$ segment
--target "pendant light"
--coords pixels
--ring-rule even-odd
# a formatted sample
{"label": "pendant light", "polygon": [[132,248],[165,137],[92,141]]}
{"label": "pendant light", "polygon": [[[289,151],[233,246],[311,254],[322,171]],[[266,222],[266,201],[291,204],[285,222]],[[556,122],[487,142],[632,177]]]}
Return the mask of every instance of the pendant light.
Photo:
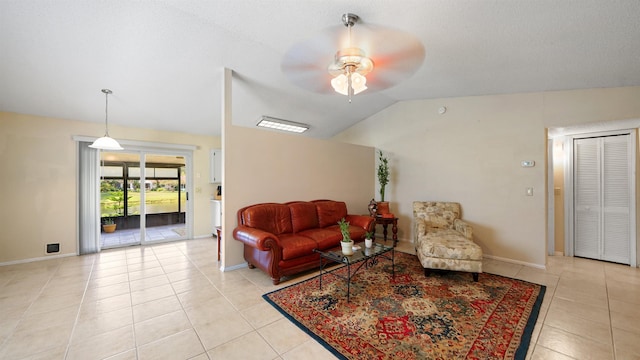
{"label": "pendant light", "polygon": [[95,140],[89,147],[98,149],[103,150],[124,150],[117,141],[109,136],[108,129],[108,95],[113,93],[108,89],[103,89],[101,90],[105,95],[105,135],[102,137]]}

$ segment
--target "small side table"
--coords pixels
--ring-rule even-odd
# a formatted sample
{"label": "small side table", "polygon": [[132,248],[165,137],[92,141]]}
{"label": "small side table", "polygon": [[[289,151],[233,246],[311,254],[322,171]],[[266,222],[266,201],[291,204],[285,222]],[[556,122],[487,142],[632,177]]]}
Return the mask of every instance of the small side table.
{"label": "small side table", "polygon": [[[392,226],[392,232],[393,246],[395,247],[398,241],[397,234],[397,229],[398,231],[397,225],[398,217],[389,218],[385,218],[381,216],[375,216],[375,225],[380,225],[378,224],[382,225],[383,229],[383,233],[385,244],[388,236],[387,227],[390,223]],[[375,226],[373,232],[375,237]]]}

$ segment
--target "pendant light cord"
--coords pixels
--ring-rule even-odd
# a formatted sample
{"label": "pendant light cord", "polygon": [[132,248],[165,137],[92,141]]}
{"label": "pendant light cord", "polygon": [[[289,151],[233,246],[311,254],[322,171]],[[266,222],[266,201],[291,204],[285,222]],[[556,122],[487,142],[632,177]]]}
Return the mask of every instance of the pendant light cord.
{"label": "pendant light cord", "polygon": [[102,92],[105,93],[105,136],[109,137],[108,128],[108,96],[111,92],[112,94],[111,90],[107,89],[102,89]]}

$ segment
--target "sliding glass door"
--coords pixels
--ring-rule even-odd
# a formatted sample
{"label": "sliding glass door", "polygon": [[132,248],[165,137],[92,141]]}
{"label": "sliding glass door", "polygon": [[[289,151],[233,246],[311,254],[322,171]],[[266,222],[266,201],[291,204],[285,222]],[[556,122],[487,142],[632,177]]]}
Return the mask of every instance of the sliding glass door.
{"label": "sliding glass door", "polygon": [[138,182],[137,186],[144,195],[144,242],[152,242],[181,239],[185,239],[187,235],[186,221],[187,217],[187,193],[186,189],[187,177],[185,160],[184,156],[156,154],[146,154],[144,164],[144,182]]}
{"label": "sliding glass door", "polygon": [[130,168],[140,163],[140,154],[125,152],[109,152],[101,151],[100,156],[100,213],[102,228],[100,239],[101,248],[109,248],[136,245],[141,243],[139,220],[139,213],[134,212],[136,201],[139,201],[139,196],[135,189],[130,187],[129,172]]}
{"label": "sliding glass door", "polygon": [[190,226],[187,226],[188,214],[187,192],[189,180],[187,176],[190,159],[190,154],[174,154],[157,151],[152,152],[142,150],[133,152],[100,152],[100,218],[102,226],[100,240],[101,248],[121,247],[155,242],[185,239],[190,236]]}

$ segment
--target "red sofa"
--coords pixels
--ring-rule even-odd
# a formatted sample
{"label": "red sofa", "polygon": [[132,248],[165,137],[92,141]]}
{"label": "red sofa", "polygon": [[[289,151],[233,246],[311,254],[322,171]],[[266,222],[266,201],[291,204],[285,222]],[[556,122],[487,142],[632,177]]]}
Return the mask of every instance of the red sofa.
{"label": "red sofa", "polygon": [[314,249],[325,250],[339,246],[342,236],[337,222],[344,217],[350,224],[350,235],[355,242],[363,240],[366,232],[373,230],[374,220],[371,216],[347,214],[347,208],[344,202],[328,200],[317,200],[308,202],[300,201],[284,203],[263,203],[245,207],[237,211],[238,225],[232,233],[235,239],[244,243],[244,257],[250,268],[258,267],[270,275],[274,285],[278,285],[282,277],[319,267],[319,254],[315,253]]}

